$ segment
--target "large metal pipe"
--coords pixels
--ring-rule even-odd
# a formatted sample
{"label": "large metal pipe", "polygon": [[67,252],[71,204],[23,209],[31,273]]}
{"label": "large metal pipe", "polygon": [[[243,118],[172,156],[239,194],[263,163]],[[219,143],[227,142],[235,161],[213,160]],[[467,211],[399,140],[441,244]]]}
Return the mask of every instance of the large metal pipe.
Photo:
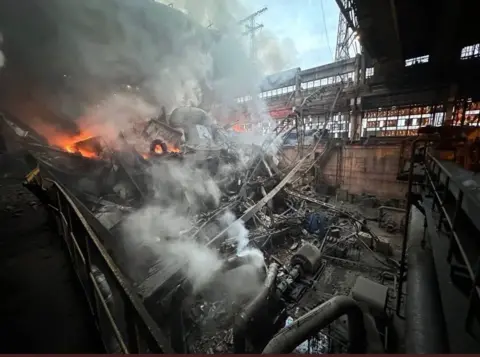
{"label": "large metal pipe", "polygon": [[[242,255],[240,256],[236,255],[229,258],[224,261],[222,266],[220,270],[221,272],[225,272],[230,271],[245,265],[255,265],[257,257],[251,254],[245,254],[247,255]],[[262,270],[265,271],[264,267]]]}
{"label": "large metal pipe", "polygon": [[[397,293],[396,313],[398,317],[402,317],[400,312],[401,306],[401,301],[400,297],[402,293],[405,271],[406,273],[406,257],[408,237],[410,214],[413,203],[413,199],[412,192],[414,176],[414,168],[413,159],[416,150],[419,143],[423,143],[427,145],[430,142],[438,139],[438,136],[433,135],[428,135],[424,137],[423,136],[416,138],[413,142],[411,147],[410,158],[409,176],[408,180],[407,197],[407,201],[405,217],[406,217],[405,222],[404,232],[402,244],[402,249],[400,262],[399,281]],[[426,155],[426,149],[423,155]],[[425,163],[425,157],[424,160]]]}
{"label": "large metal pipe", "polygon": [[423,243],[424,216],[413,206],[409,233],[408,266],[407,292],[405,313],[406,323],[406,354],[449,354],[448,338],[439,288],[433,256],[431,249]]}
{"label": "large metal pipe", "polygon": [[391,211],[401,213],[405,213],[406,211],[405,209],[401,208],[394,207],[388,206],[380,206],[378,209],[380,216],[383,212],[384,211]]}
{"label": "large metal pipe", "polygon": [[283,354],[290,353],[305,340],[314,335],[337,319],[346,314],[348,318],[348,327],[350,347],[349,348],[349,353],[365,353],[367,344],[366,341],[366,332],[364,322],[363,313],[356,301],[351,298],[344,296],[336,296],[305,314],[288,326],[284,328],[274,336],[263,350],[262,354]]}
{"label": "large metal pipe", "polygon": [[241,313],[237,315],[233,329],[234,353],[245,353],[246,335],[248,325],[256,316],[261,309],[266,306],[271,296],[276,285],[275,283],[278,272],[279,265],[273,262],[269,267],[266,279],[261,291],[244,309]]}

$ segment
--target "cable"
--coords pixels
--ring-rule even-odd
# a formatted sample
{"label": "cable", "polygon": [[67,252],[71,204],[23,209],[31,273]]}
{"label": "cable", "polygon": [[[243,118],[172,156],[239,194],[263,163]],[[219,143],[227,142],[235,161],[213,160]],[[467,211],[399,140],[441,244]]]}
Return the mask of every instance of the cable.
{"label": "cable", "polygon": [[325,13],[323,4],[323,0],[320,0],[320,4],[322,13],[322,16],[324,28],[327,44],[327,45],[333,61],[335,60],[334,57],[333,52],[330,45],[329,40],[328,32],[325,17]]}

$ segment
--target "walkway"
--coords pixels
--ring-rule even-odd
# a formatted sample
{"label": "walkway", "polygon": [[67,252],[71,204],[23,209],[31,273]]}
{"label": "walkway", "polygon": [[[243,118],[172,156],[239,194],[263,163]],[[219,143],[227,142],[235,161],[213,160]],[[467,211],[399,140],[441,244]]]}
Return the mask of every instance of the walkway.
{"label": "walkway", "polygon": [[47,224],[47,213],[32,193],[22,186],[22,179],[27,170],[22,162],[4,154],[0,154],[0,328],[0,353],[103,353],[103,348],[100,342],[82,291],[66,255],[59,237],[52,233]]}

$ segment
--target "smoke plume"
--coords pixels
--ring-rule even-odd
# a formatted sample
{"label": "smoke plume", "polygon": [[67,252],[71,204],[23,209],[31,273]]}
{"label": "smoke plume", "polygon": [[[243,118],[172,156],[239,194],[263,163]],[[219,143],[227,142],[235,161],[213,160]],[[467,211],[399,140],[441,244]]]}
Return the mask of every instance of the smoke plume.
{"label": "smoke plume", "polygon": [[[209,26],[217,29],[223,32],[227,31],[231,33],[241,34],[245,29],[238,25],[239,21],[260,9],[258,8],[252,8],[244,2],[240,0],[227,0],[223,1],[209,0],[200,1],[192,0],[156,0],[157,2],[167,4],[191,17],[204,26]],[[259,63],[261,74],[269,74],[284,70],[293,66],[297,57],[297,51],[294,42],[291,38],[280,39],[273,33],[267,29],[262,29],[256,38],[258,51],[257,56]],[[244,49],[248,49],[248,42],[246,38],[242,40]]]}
{"label": "smoke plume", "polygon": [[[241,35],[242,29],[235,25],[238,20],[256,10],[246,8],[238,1],[195,0],[173,1],[173,8],[148,0],[112,0],[108,1],[88,0],[31,0],[20,6],[13,0],[3,0],[0,4],[0,21],[8,46],[4,49],[10,63],[5,69],[25,74],[34,90],[22,90],[17,93],[41,93],[42,106],[47,105],[60,116],[75,119],[80,129],[89,131],[94,135],[113,137],[121,130],[129,128],[136,119],[146,119],[159,113],[161,106],[165,106],[168,112],[182,105],[201,106],[208,110],[213,101],[228,106],[236,106],[235,98],[250,93],[255,96],[264,72],[283,69],[289,62],[288,53],[295,53],[293,46],[287,46],[265,30],[259,38],[259,50],[260,68],[252,64],[245,52],[247,46]],[[192,227],[191,217],[205,210],[218,207],[221,195],[218,186],[209,176],[187,160],[183,163],[167,162],[152,169],[150,176],[155,192],[151,202],[128,218],[125,227],[125,250],[130,260],[129,273],[137,282],[146,278],[152,265],[182,263],[184,273],[198,290],[206,285],[216,273],[221,263],[217,252],[181,234]],[[259,254],[245,251],[248,232],[242,224],[229,228],[228,239],[236,241],[239,254]],[[261,122],[270,120],[261,101],[252,101],[249,108],[255,120]],[[217,231],[221,231],[234,221],[234,215],[230,212],[216,221]],[[11,73],[11,84],[19,77]],[[214,25],[210,30],[205,27],[211,21]],[[47,120],[36,112],[35,118]],[[188,13],[188,19],[181,11]]]}
{"label": "smoke plume", "polygon": [[[215,249],[207,247],[200,239],[192,239],[186,232],[192,232],[193,224],[191,218],[207,209],[217,208],[220,202],[221,193],[217,185],[209,175],[203,171],[194,167],[196,162],[184,162],[166,161],[152,168],[151,175],[155,192],[152,202],[142,209],[132,214],[124,224],[125,238],[125,250],[128,255],[128,273],[134,280],[142,282],[150,273],[150,267],[160,265],[164,270],[172,266],[178,266],[191,283],[195,291],[203,289],[216,278],[222,264],[222,260]],[[235,215],[231,212],[227,212],[216,220],[209,228],[209,234],[216,234],[229,226],[226,239],[236,243],[238,254],[247,254],[252,255],[257,270],[263,263],[263,255],[258,251],[246,249],[248,242],[248,230],[241,224],[232,224],[235,220]],[[233,295],[239,287],[224,281],[226,289]],[[245,278],[256,274],[255,269],[241,271]]]}

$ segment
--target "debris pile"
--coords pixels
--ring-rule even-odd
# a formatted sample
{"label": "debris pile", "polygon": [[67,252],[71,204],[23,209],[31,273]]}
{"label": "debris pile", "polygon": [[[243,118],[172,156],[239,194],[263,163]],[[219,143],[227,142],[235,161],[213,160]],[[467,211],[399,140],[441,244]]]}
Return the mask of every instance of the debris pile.
{"label": "debris pile", "polygon": [[[162,329],[170,335],[174,350],[185,353],[260,352],[278,331],[309,310],[338,294],[348,294],[358,275],[368,275],[370,279],[384,282],[380,272],[396,270],[395,251],[380,235],[383,227],[391,234],[401,231],[401,220],[383,213],[393,211],[381,206],[376,226],[355,211],[319,198],[311,186],[300,186],[298,176],[306,173],[305,160],[317,150],[317,144],[307,149],[308,154],[296,162],[285,164],[281,162],[284,131],[267,136],[263,144],[240,148],[228,138],[227,133],[199,109],[178,108],[165,123],[154,119],[127,132],[121,132],[114,142],[95,136],[77,141],[67,149],[43,144],[24,135],[25,148],[82,202],[112,235],[112,240],[103,242],[116,262],[132,281],[147,308]],[[298,353],[322,353],[346,351],[346,333],[340,325],[333,324],[297,347]]]}

